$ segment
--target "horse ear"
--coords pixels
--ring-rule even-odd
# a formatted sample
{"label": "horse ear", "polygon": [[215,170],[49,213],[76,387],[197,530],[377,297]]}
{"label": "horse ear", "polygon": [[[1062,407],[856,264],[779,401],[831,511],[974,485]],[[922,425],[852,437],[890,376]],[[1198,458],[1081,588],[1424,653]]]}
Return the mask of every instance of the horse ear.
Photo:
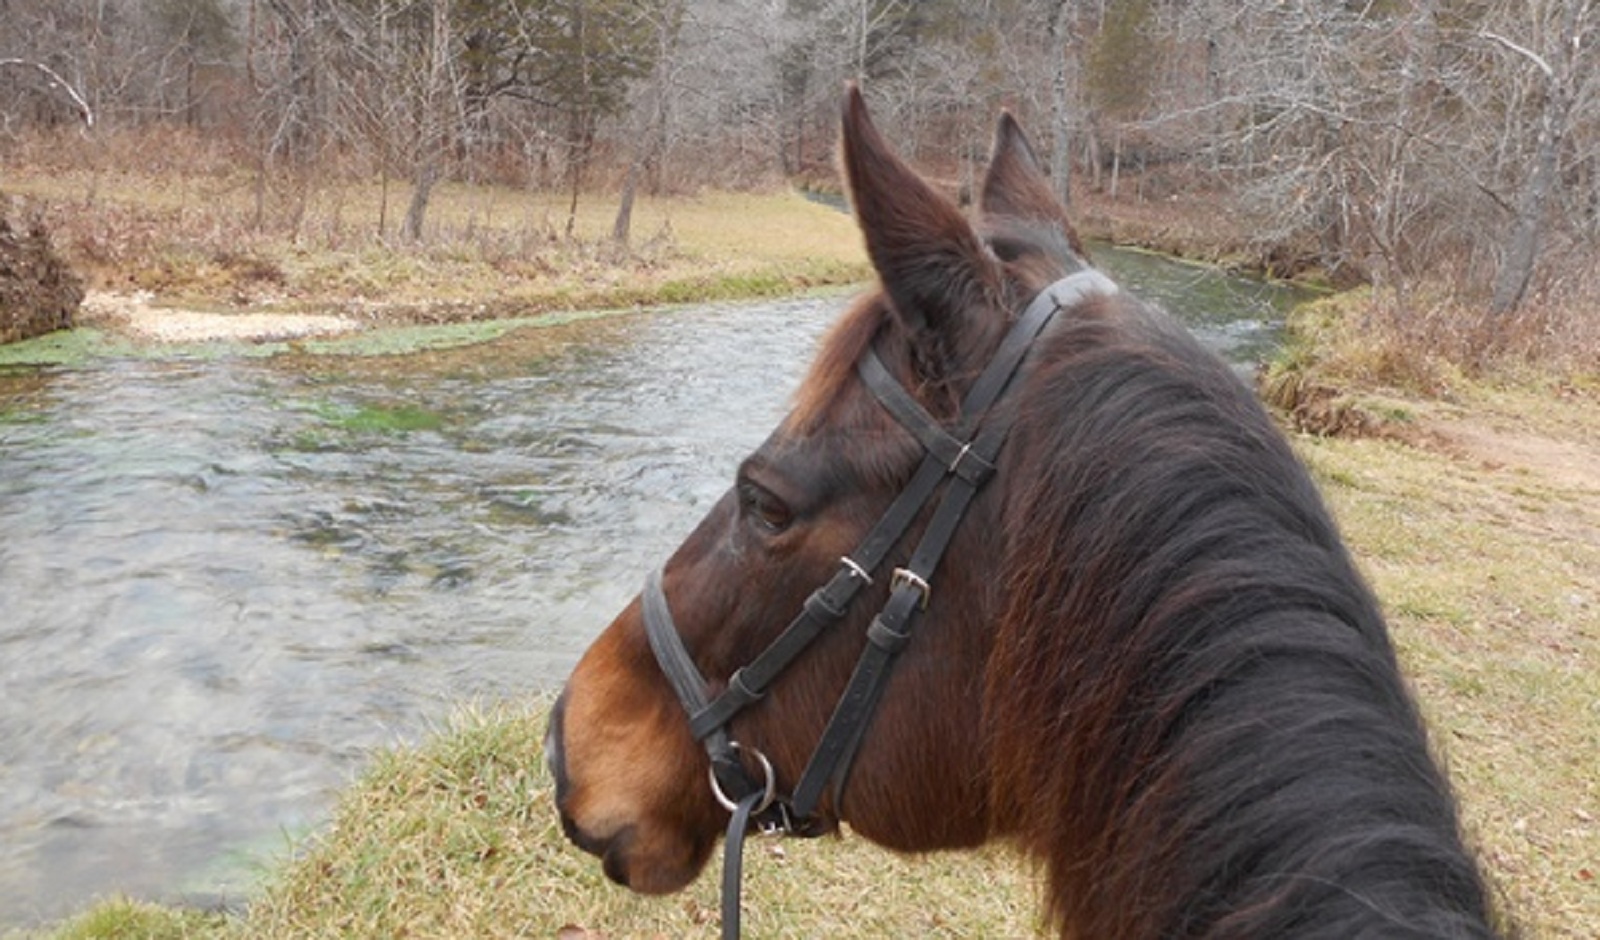
{"label": "horse ear", "polygon": [[990,163],[983,182],[979,206],[986,219],[1002,218],[1045,223],[1059,228],[1077,254],[1084,255],[1083,245],[1057,197],[1024,131],[1009,111],[1003,111],[997,125]]}
{"label": "horse ear", "polygon": [[852,83],[847,88],[841,139],[841,157],[851,201],[872,263],[895,312],[914,338],[925,330],[945,331],[958,330],[963,319],[985,308],[999,292],[999,270],[961,211],[896,157],[870,119],[860,89]]}

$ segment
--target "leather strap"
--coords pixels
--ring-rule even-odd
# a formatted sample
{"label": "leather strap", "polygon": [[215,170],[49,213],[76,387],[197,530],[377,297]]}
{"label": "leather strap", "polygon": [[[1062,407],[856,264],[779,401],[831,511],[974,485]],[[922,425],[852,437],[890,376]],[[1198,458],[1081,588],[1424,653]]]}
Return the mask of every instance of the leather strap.
{"label": "leather strap", "polygon": [[741,931],[741,893],[743,846],[753,810],[760,801],[762,794],[756,791],[739,800],[731,815],[726,833],[723,871],[722,876],[721,933],[724,940],[737,940]]}
{"label": "leather strap", "polygon": [[[827,782],[833,781],[835,811],[840,807],[851,764],[879,700],[894,661],[910,640],[917,615],[929,603],[934,572],[973,498],[990,474],[961,474],[954,464],[947,469],[954,476],[908,564],[897,572],[897,584],[888,603],[867,629],[868,642],[825,730],[794,791],[790,805],[796,817],[806,819],[815,811]],[[1090,269],[1062,280],[1040,293],[1018,320],[964,400],[959,425],[963,434],[975,422],[986,417],[983,432],[972,442],[961,445],[961,454],[977,466],[992,469],[1015,414],[988,415],[991,406],[1004,395],[1033,341],[1057,311],[1093,290],[1115,292],[1115,284]],[[873,374],[880,370],[862,369],[863,378],[885,406],[923,442],[932,456],[941,458],[916,427],[932,418],[891,379],[892,392]]]}
{"label": "leather strap", "polygon": [[[905,568],[896,569],[890,600],[868,628],[866,647],[792,798],[793,818],[780,803],[774,807],[786,830],[812,814],[827,782],[833,780],[837,808],[854,754],[862,740],[894,659],[910,640],[917,615],[928,604],[934,572],[973,498],[992,473],[1014,415],[989,415],[1009,387],[1031,345],[1056,312],[1092,293],[1116,293],[1115,283],[1089,268],[1052,283],[1030,302],[964,398],[955,430],[947,431],[895,380],[870,348],[857,366],[863,381],[889,412],[921,443],[927,453],[912,478],[851,556],[842,557],[840,570],[806,600],[801,612],[761,654],[730,677],[726,690],[714,700],[675,626],[658,569],[647,580],[641,603],[647,633],[654,655],[688,714],[692,733],[706,745],[719,786],[740,806],[763,793],[743,766],[726,729],[734,716],[764,695],[768,686],[828,627],[837,621],[948,476],[949,485]],[[981,422],[982,432],[970,438]]]}

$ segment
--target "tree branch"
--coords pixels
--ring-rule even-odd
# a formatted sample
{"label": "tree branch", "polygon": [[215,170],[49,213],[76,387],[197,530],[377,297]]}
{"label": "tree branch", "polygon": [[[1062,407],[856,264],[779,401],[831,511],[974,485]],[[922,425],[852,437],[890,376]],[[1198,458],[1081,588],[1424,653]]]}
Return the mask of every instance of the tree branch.
{"label": "tree branch", "polygon": [[93,113],[87,102],[75,88],[57,73],[43,63],[17,58],[0,59],[0,66],[32,67],[47,77],[49,87],[61,86],[70,98],[84,123],[86,129],[92,128],[94,123]]}
{"label": "tree branch", "polygon": [[1492,32],[1486,30],[1478,32],[1479,37],[1499,44],[1512,51],[1527,57],[1545,74],[1546,78],[1553,81],[1555,77],[1554,69],[1545,59],[1535,52],[1507,38]]}

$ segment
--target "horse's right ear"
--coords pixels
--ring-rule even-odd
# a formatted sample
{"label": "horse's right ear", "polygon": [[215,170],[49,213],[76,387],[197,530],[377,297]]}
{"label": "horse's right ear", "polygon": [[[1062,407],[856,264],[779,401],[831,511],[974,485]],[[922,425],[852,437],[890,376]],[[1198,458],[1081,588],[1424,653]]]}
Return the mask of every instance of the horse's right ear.
{"label": "horse's right ear", "polygon": [[1005,219],[1050,225],[1059,229],[1066,237],[1073,251],[1083,257],[1085,249],[1042,168],[1026,135],[1009,111],[1003,111],[997,125],[990,163],[982,185],[979,206],[986,221]]}
{"label": "horse's right ear", "polygon": [[926,330],[954,333],[963,329],[965,318],[998,295],[1000,273],[973,229],[956,205],[931,187],[894,154],[871,121],[859,88],[852,83],[847,89],[841,137],[841,157],[852,205],[873,265],[896,314],[915,338]]}

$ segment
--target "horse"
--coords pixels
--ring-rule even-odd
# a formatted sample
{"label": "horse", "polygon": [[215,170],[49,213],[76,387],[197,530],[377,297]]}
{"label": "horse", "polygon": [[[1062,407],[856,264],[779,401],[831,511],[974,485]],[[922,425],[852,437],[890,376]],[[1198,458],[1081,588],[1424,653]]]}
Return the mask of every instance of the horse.
{"label": "horse", "polygon": [[1045,921],[1063,937],[1491,937],[1509,929],[1464,838],[1449,781],[1436,761],[1380,612],[1306,469],[1248,385],[1174,321],[1097,273],[1017,121],[1002,111],[972,220],[892,153],[854,85],[845,93],[840,150],[845,183],[878,283],[831,327],[780,425],[739,466],[731,486],[665,564],[583,654],[553,708],[545,743],[564,832],[617,882],[643,894],[675,892],[697,877],[727,824],[730,849],[750,824],[807,835],[844,825],[881,846],[913,853],[1008,840],[1039,866]]}

